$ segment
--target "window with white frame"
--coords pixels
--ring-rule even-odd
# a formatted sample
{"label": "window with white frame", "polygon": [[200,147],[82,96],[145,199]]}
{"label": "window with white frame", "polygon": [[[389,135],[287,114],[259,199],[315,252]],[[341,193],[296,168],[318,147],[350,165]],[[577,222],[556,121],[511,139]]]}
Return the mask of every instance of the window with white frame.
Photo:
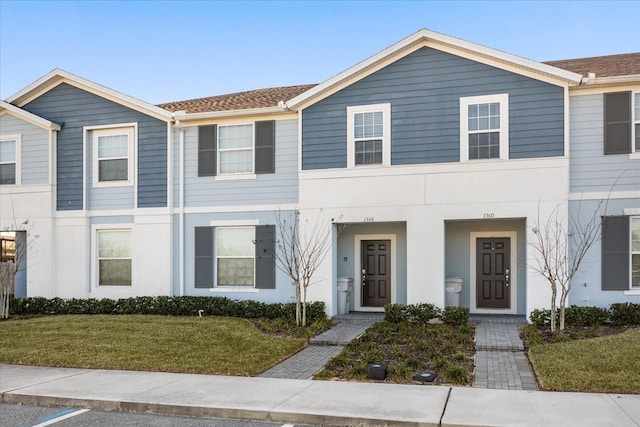
{"label": "window with white frame", "polygon": [[234,125],[218,126],[218,170],[220,175],[231,174],[246,174],[253,173],[253,161],[254,139],[253,124],[240,124]]}
{"label": "window with white frame", "polygon": [[134,138],[135,132],[133,127],[117,128],[99,129],[93,130],[94,168],[93,173],[95,186],[132,185],[134,176],[134,151],[135,143]]}
{"label": "window with white frame", "polygon": [[131,237],[132,233],[130,229],[112,229],[110,230],[97,230],[98,278],[98,286],[132,286],[132,281]]}
{"label": "window with white frame", "polygon": [[217,286],[221,287],[228,286],[254,286],[255,256],[255,227],[251,226],[241,227],[216,227],[216,254]]}
{"label": "window with white frame", "polygon": [[631,286],[634,288],[640,289],[640,216],[636,217],[631,217]]}
{"label": "window with white frame", "polygon": [[18,135],[0,137],[0,185],[20,184],[20,166],[19,162],[20,148],[20,136]]}
{"label": "window with white frame", "polygon": [[466,97],[460,98],[460,155],[461,161],[488,159],[508,159],[508,117],[509,113],[508,94],[498,94],[494,95]]}
{"label": "window with white frame", "polygon": [[390,165],[391,144],[391,133],[390,104],[376,104],[371,105],[347,107],[348,150],[347,154],[348,166],[352,167],[372,165]]}

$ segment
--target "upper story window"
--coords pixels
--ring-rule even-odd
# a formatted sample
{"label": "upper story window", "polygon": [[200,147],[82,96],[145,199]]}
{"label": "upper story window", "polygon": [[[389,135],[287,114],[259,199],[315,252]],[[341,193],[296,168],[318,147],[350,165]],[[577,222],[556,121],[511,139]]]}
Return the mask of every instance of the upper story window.
{"label": "upper story window", "polygon": [[347,155],[348,167],[372,165],[390,165],[391,149],[391,131],[390,104],[376,104],[370,105],[347,107],[348,150]]}
{"label": "upper story window", "polygon": [[508,99],[508,94],[467,97],[460,98],[460,161],[486,159],[508,159],[508,116],[509,112]]}
{"label": "upper story window", "polygon": [[234,174],[253,173],[253,159],[254,139],[253,124],[243,124],[239,125],[219,126],[218,131],[218,146],[219,172],[221,175],[228,174]]}
{"label": "upper story window", "polygon": [[634,93],[628,91],[624,92],[604,93],[604,155],[640,153],[640,93]]}
{"label": "upper story window", "polygon": [[121,128],[98,129],[93,131],[93,139],[94,159],[93,166],[94,186],[106,186],[129,185],[133,185],[134,169],[134,150],[135,142],[134,137],[135,133],[133,127],[125,127]]}
{"label": "upper story window", "polygon": [[207,125],[198,127],[198,176],[237,177],[241,178],[258,174],[275,172],[275,121],[259,121],[255,123],[227,125]]}
{"label": "upper story window", "polygon": [[131,229],[112,229],[110,230],[97,230],[97,236],[98,286],[132,286],[132,280]]}
{"label": "upper story window", "polygon": [[0,136],[0,185],[20,184],[20,135]]}

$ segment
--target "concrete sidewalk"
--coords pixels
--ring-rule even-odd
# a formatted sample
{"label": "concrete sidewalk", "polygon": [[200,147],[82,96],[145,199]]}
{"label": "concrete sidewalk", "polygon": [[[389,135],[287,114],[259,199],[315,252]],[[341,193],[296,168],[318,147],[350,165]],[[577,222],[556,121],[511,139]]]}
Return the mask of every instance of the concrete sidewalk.
{"label": "concrete sidewalk", "polygon": [[53,368],[7,365],[0,365],[0,390],[2,402],[44,405],[53,405],[110,410],[258,420],[292,423],[334,425],[486,426],[640,426],[640,395],[618,395],[482,389],[477,388],[297,380],[122,371]]}

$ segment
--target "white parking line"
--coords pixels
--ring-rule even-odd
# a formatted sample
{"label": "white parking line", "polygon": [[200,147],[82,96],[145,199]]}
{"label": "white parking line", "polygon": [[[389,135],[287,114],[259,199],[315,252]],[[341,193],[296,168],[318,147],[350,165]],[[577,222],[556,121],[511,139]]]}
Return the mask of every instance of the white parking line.
{"label": "white parking line", "polygon": [[52,415],[43,419],[41,418],[42,422],[31,427],[43,427],[51,425],[63,420],[76,416],[89,411],[89,409],[83,409],[79,410],[69,409],[71,410],[66,410]]}

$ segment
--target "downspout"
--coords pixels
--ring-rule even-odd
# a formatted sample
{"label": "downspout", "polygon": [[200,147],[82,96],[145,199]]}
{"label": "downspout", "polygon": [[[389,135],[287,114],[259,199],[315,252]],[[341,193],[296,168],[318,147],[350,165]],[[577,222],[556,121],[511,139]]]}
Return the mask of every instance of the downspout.
{"label": "downspout", "polygon": [[179,119],[175,121],[175,126],[179,133],[179,296],[185,296],[185,284],[184,269],[185,261],[184,232],[184,190],[185,186],[184,171],[184,159],[185,153],[184,134],[184,130]]}

